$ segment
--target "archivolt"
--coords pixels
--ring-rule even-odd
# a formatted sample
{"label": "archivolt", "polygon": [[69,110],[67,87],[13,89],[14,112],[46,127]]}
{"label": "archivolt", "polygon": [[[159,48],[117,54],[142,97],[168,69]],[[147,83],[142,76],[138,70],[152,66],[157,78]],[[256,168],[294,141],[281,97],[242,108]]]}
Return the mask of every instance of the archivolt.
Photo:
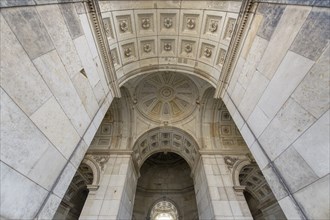
{"label": "archivolt", "polygon": [[159,152],[172,152],[176,153],[184,158],[192,169],[192,171],[198,160],[199,156],[199,148],[197,143],[192,136],[191,136],[186,132],[178,128],[172,127],[159,127],[148,131],[141,136],[135,143],[133,149],[133,160],[138,166],[139,169],[146,159],[153,154]]}

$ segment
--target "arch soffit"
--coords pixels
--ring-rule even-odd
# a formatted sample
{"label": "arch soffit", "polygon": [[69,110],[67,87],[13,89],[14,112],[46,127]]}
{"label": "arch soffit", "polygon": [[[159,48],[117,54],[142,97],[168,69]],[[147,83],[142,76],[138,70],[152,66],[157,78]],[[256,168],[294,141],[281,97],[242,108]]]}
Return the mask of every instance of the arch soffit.
{"label": "arch soffit", "polygon": [[143,133],[135,142],[133,146],[133,159],[139,170],[147,158],[156,153],[163,152],[172,152],[177,154],[184,158],[189,165],[192,170],[198,162],[199,154],[199,147],[194,137],[185,131],[179,128],[175,127],[158,127],[149,130]]}
{"label": "arch soffit", "polygon": [[242,169],[247,165],[253,164],[252,163],[250,159],[241,159],[239,160],[238,160],[234,163],[233,168],[232,177],[234,185],[234,187],[240,187],[241,185],[239,179],[239,175]]}
{"label": "arch soffit", "polygon": [[163,201],[168,202],[170,202],[176,209],[178,217],[180,218],[180,216],[182,216],[179,208],[177,207],[179,207],[177,203],[171,199],[166,197],[162,197],[162,198],[157,199],[153,202],[148,211],[148,212],[147,216],[150,217],[151,217],[151,213],[154,207],[159,203]]}
{"label": "arch soffit", "polygon": [[93,173],[93,179],[92,186],[97,186],[99,185],[100,177],[100,168],[97,162],[91,157],[88,157],[88,156],[84,158],[82,162],[83,163],[90,167]]}

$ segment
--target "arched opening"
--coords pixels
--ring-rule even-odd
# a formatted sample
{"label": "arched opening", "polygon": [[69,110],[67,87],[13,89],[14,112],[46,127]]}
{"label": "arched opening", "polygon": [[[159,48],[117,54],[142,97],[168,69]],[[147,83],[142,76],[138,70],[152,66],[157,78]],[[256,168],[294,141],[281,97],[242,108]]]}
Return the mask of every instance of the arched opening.
{"label": "arched opening", "polygon": [[[251,213],[252,217],[256,220],[286,219],[286,218],[274,195],[262,173],[257,164],[253,163],[243,166],[239,173],[238,179],[241,186],[245,186],[245,190],[243,193]],[[247,164],[243,162],[242,164]]]}
{"label": "arched opening", "polygon": [[140,170],[141,177],[138,179],[136,192],[133,213],[133,219],[138,220],[189,220],[198,219],[198,214],[194,188],[194,183],[191,177],[191,169],[187,162],[178,154],[170,152],[158,152],[150,156],[143,164]]}
{"label": "arched opening", "polygon": [[95,178],[94,179],[93,171],[91,167],[85,163],[81,163],[72,180],[54,216],[54,219],[63,220],[78,220],[81,213],[88,195],[89,191],[88,186],[92,185]]}

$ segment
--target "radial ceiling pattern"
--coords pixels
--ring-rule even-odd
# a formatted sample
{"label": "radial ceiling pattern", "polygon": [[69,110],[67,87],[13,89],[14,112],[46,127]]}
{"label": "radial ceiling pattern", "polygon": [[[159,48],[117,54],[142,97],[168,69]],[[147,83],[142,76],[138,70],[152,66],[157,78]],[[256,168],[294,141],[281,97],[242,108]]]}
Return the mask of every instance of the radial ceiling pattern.
{"label": "radial ceiling pattern", "polygon": [[148,76],[141,81],[136,88],[137,108],[140,113],[147,118],[159,123],[163,121],[173,122],[181,120],[190,115],[196,107],[196,101],[198,98],[198,89],[194,82],[187,77],[181,74],[176,74],[172,72],[164,72],[160,73],[154,74]]}

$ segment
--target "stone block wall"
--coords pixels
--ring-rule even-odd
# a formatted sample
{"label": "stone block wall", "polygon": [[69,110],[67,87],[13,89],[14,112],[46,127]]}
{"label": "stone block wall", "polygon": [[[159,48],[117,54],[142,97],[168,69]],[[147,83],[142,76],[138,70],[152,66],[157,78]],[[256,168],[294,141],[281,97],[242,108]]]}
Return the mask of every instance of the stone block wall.
{"label": "stone block wall", "polygon": [[[0,213],[1,217],[11,219],[31,219],[35,218],[46,219],[51,219],[67,188],[112,100],[112,95],[110,91],[89,22],[88,16],[82,3],[37,5],[26,7],[5,7],[13,1],[1,1],[0,25],[1,29],[1,154],[1,204]],[[27,5],[28,1],[14,1],[23,3]]]}
{"label": "stone block wall", "polygon": [[111,155],[108,161],[105,165],[104,171],[101,176],[99,187],[95,192],[90,192],[86,200],[84,207],[80,216],[81,219],[130,219],[132,215],[135,192],[137,181],[137,176],[135,172],[131,157],[128,155]]}
{"label": "stone block wall", "polygon": [[329,166],[330,162],[329,141],[329,67],[330,59],[329,46],[330,26],[329,8],[294,5],[294,1],[288,1],[289,5],[266,3],[259,4],[247,35],[243,42],[238,60],[235,65],[229,85],[223,97],[225,103],[236,124],[273,191],[288,219],[297,219],[305,217],[312,219],[326,219],[330,217],[329,208]]}

